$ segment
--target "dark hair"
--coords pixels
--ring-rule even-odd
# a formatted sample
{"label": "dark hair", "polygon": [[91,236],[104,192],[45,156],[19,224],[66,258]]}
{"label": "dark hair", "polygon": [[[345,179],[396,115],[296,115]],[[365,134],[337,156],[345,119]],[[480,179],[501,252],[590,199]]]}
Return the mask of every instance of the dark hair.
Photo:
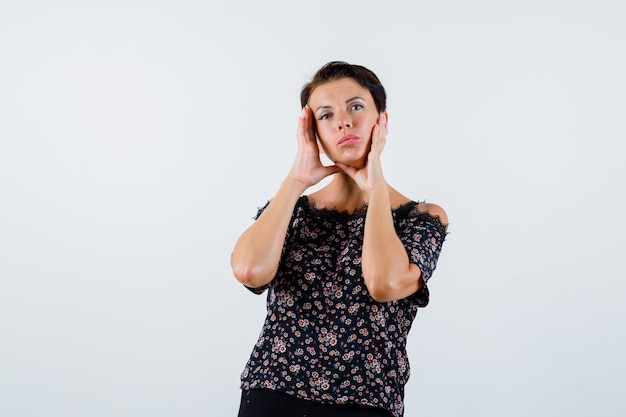
{"label": "dark hair", "polygon": [[350,64],[342,61],[331,61],[320,68],[316,73],[311,81],[303,86],[300,97],[302,108],[306,105],[314,89],[328,82],[344,78],[352,78],[360,85],[370,91],[377,109],[379,113],[386,110],[386,94],[385,90],[377,76],[370,70],[362,66]]}

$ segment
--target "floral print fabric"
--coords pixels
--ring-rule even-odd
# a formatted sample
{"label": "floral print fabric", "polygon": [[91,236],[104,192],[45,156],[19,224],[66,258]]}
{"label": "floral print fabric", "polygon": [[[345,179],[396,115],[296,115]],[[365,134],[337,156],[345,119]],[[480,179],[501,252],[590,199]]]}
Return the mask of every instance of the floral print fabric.
{"label": "floral print fabric", "polygon": [[[371,298],[362,278],[361,259],[366,205],[351,214],[329,209],[319,209],[309,203],[307,196],[302,196],[296,205],[288,231],[277,275],[269,285],[249,290],[259,294],[267,289],[267,316],[260,336],[241,376],[241,388],[246,390],[260,388],[282,391],[300,398],[325,403],[339,404],[348,403],[382,407],[398,417],[403,415],[404,387],[409,377],[410,371],[406,350],[406,339],[418,308],[428,305],[429,293],[426,285],[408,298],[380,304]],[[446,233],[446,226],[437,218],[419,211],[417,202],[411,202],[392,210],[396,231],[404,245],[410,260],[421,268],[423,280],[427,282],[435,268]]]}

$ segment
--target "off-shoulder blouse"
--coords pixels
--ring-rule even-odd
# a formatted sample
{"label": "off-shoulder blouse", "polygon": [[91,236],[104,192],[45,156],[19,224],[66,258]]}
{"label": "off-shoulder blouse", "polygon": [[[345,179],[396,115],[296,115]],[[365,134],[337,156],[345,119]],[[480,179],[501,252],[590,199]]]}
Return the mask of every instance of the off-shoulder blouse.
{"label": "off-shoulder blouse", "polygon": [[[406,339],[419,307],[425,307],[429,301],[429,292],[427,284],[405,299],[383,303],[375,301],[369,294],[362,277],[361,260],[364,228],[367,209],[366,204],[350,214],[332,209],[319,208],[309,203],[308,196],[302,196],[296,204],[288,230],[277,274],[267,286],[249,289],[259,295],[267,289],[267,315],[259,338],[241,376],[241,388],[245,390],[259,388],[277,390],[303,399],[332,404],[352,403],[384,408],[397,417],[403,416],[404,387],[411,374],[406,351]],[[427,283],[435,269],[440,252],[447,233],[447,227],[439,218],[418,209],[418,203],[412,201],[392,210],[395,229],[411,261],[421,268],[423,281]],[[260,208],[257,217],[264,211]]]}

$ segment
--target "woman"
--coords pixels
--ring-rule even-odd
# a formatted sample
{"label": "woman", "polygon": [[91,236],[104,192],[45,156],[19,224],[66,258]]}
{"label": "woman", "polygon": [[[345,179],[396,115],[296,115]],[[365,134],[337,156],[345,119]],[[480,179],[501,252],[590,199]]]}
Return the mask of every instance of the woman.
{"label": "woman", "polygon": [[[385,91],[376,75],[365,67],[341,62],[330,62],[321,68],[301,92],[302,113],[299,118],[297,134],[298,150],[290,171],[269,203],[258,212],[256,220],[238,239],[232,255],[231,263],[235,278],[258,295],[268,288],[267,315],[262,332],[242,375],[240,417],[351,416],[403,416],[404,386],[409,376],[409,366],[405,348],[407,335],[418,308],[428,304],[427,281],[433,272],[446,234],[447,218],[443,209],[435,204],[416,203],[398,192],[385,181],[380,159],[386,140],[388,116]],[[331,174],[332,182],[307,196],[302,193]],[[325,167],[319,158],[322,150],[335,165]]]}

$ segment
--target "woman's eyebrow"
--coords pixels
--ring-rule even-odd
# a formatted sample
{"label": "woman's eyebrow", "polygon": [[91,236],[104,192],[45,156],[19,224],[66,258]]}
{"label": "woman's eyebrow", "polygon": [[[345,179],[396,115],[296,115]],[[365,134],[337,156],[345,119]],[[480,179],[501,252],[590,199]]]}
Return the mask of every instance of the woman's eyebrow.
{"label": "woman's eyebrow", "polygon": [[[345,101],[346,105],[347,104],[355,100],[360,100],[365,101],[362,97],[358,96],[355,96]],[[325,109],[332,108],[332,106],[330,105],[321,105],[314,111],[317,111],[321,109]]]}

